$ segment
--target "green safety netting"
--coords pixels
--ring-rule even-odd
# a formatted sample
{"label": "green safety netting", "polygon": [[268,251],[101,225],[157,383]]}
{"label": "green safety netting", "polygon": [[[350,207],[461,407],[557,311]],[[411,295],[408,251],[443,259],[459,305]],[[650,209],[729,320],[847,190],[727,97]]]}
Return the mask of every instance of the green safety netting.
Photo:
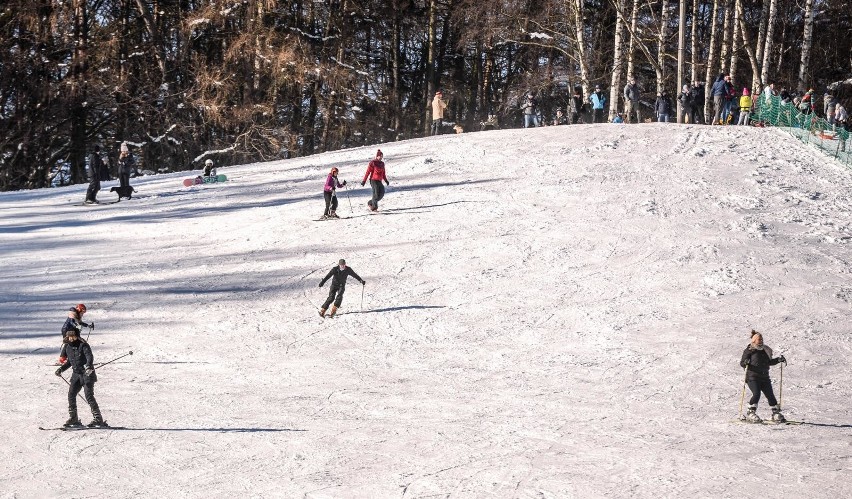
{"label": "green safety netting", "polygon": [[804,143],[817,147],[821,151],[848,166],[852,166],[852,143],[849,130],[841,126],[837,126],[819,117],[814,113],[802,113],[792,102],[785,102],[778,96],[763,94],[755,98],[752,122],[783,129]]}

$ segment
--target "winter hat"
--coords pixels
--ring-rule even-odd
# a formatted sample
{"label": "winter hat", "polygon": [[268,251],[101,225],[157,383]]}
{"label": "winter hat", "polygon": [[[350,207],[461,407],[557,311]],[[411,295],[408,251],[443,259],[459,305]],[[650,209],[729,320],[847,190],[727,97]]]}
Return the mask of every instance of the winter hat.
{"label": "winter hat", "polygon": [[682,89],[684,92],[688,92],[689,90],[689,86],[688,84],[684,84],[682,88]]}
{"label": "winter hat", "polygon": [[376,157],[383,157],[383,154],[381,150],[379,148],[376,153]]}
{"label": "winter hat", "polygon": [[601,86],[600,85],[596,85],[595,88],[595,90],[601,90]]}
{"label": "winter hat", "polygon": [[339,261],[339,265],[344,265],[346,264],[345,259],[342,259],[342,257]]}
{"label": "winter hat", "polygon": [[122,142],[120,146],[120,150],[122,153],[126,153],[130,151],[126,142]]}
{"label": "winter hat", "polygon": [[745,95],[743,96],[749,95],[749,91],[748,88],[743,88],[742,94]]}

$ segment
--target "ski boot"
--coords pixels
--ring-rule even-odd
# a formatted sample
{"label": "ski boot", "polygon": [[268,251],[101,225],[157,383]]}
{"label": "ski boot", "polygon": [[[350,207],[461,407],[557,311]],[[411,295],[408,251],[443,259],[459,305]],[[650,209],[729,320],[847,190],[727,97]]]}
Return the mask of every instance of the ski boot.
{"label": "ski boot", "polygon": [[746,422],[757,423],[762,422],[761,418],[756,414],[756,407],[749,407],[744,419]]}
{"label": "ski boot", "polygon": [[333,317],[338,309],[338,308],[339,307],[332,305],[329,316],[330,318]]}
{"label": "ski boot", "polygon": [[786,419],[781,412],[781,411],[780,407],[776,406],[774,406],[770,409],[772,409],[772,415],[771,417],[773,422],[780,423],[785,423]]}
{"label": "ski boot", "polygon": [[319,313],[320,317],[325,318],[326,309],[324,308],[323,308],[319,310]]}
{"label": "ski boot", "polygon": [[92,428],[108,428],[109,426],[106,421],[105,421],[101,418],[96,418],[91,421],[87,426],[87,427]]}
{"label": "ski boot", "polygon": [[335,213],[337,212],[333,211],[329,214],[328,218],[339,219],[340,217]]}
{"label": "ski boot", "polygon": [[76,411],[69,411],[70,418],[62,425],[66,428],[75,427],[81,427],[83,426],[77,415]]}

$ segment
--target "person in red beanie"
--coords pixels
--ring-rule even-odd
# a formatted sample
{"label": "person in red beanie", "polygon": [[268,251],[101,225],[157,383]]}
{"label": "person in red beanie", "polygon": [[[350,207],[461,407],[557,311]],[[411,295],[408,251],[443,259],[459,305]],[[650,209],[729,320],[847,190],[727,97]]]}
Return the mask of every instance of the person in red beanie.
{"label": "person in red beanie", "polygon": [[377,211],[378,207],[378,203],[383,197],[385,193],[385,186],[381,185],[383,180],[389,187],[389,182],[386,177],[385,166],[383,160],[383,152],[379,149],[376,154],[375,158],[369,164],[361,184],[363,187],[369,178],[372,190],[372,198],[367,203],[368,207],[373,211]]}

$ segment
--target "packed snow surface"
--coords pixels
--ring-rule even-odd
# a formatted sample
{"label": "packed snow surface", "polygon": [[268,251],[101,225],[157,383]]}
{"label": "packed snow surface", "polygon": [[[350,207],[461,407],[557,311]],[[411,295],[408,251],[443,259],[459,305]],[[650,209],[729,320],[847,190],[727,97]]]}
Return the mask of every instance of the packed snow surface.
{"label": "packed snow surface", "polygon": [[[113,204],[82,207],[86,185],[0,194],[0,376],[2,384],[0,492],[1,497],[577,497],[740,497],[847,498],[852,474],[852,426],[850,350],[852,172],[776,130],[764,129],[655,125],[586,125],[462,134],[383,144],[390,186],[377,214],[367,211],[368,189],[359,185],[375,146],[269,163],[220,168],[229,182],[184,188],[185,173],[136,178],[137,198]],[[39,426],[59,427],[67,417],[67,387],[53,372],[67,309],[80,301],[89,307],[84,319],[97,324],[89,339],[99,363],[133,351],[131,355],[99,370],[95,393],[107,421],[126,430],[40,431]],[[738,424],[744,373],[737,363],[754,327],[789,365],[772,368],[773,383],[787,417],[807,424],[784,426]],[[341,257],[367,282],[364,287],[350,278],[339,318],[321,319],[316,311],[329,290],[317,284]],[[320,222],[324,177],[334,165],[349,184],[338,195],[342,220]],[[758,413],[768,419],[770,409],[762,398]],[[89,411],[80,400],[80,417],[88,423]],[[99,199],[113,201],[107,182]]]}

